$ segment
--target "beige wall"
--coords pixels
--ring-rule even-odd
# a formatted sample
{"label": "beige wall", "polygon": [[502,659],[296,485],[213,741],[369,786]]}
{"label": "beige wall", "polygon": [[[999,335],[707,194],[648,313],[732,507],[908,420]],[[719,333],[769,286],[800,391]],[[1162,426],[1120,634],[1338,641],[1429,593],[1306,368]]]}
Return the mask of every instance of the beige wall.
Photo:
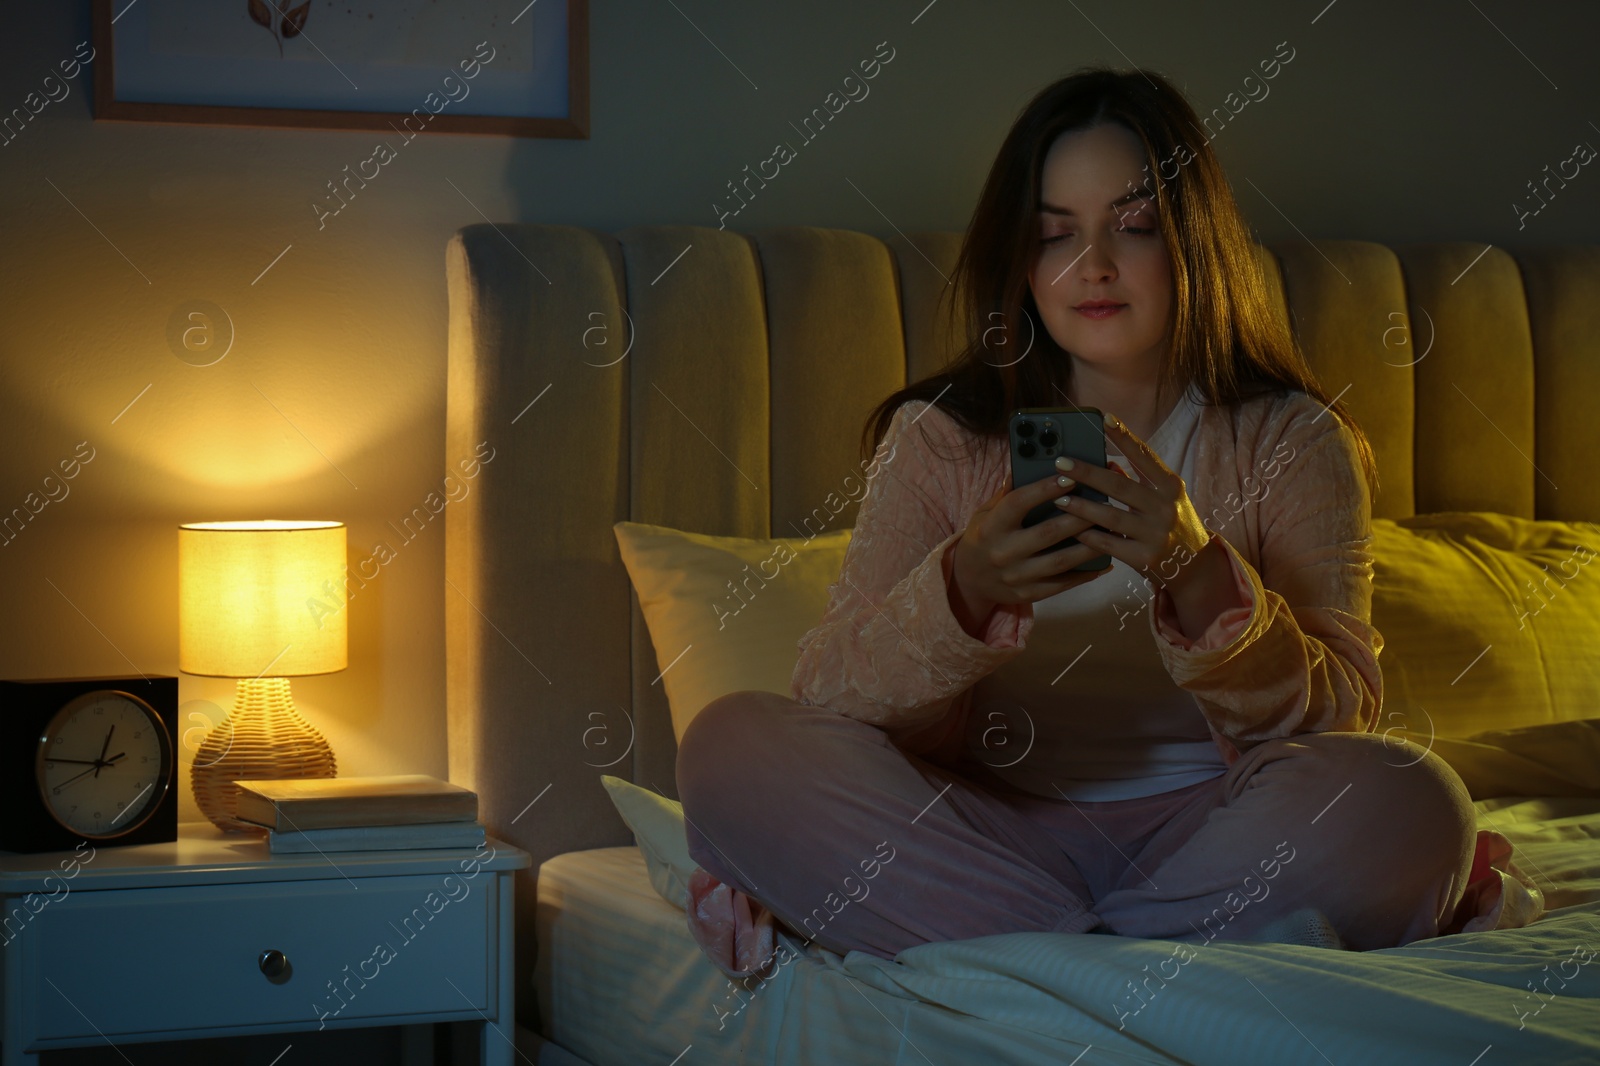
{"label": "beige wall", "polygon": [[[445,241],[459,226],[481,220],[550,221],[613,229],[647,221],[715,225],[728,182],[756,163],[883,41],[894,51],[865,98],[847,107],[730,225],[739,230],[798,223],[871,231],[961,228],[1005,125],[1033,90],[1082,62],[1133,60],[1168,71],[1207,112],[1286,43],[1294,53],[1262,98],[1231,117],[1217,141],[1245,210],[1269,242],[1304,234],[1392,241],[1459,239],[1514,245],[1600,241],[1600,177],[1584,172],[1520,232],[1511,203],[1579,140],[1600,141],[1584,110],[1596,99],[1595,14],[1438,3],[1371,8],[1346,1],[1320,14],[1264,2],[1215,9],[1015,4],[830,3],[778,11],[719,1],[688,5],[600,4],[593,19],[593,138],[569,141],[438,135],[416,141],[320,232],[311,205],[343,167],[371,154],[374,134],[93,123],[87,99],[94,64],[0,153],[0,513],[20,505],[82,441],[95,456],[1,553],[0,677],[175,672],[176,525],[185,520],[286,516],[348,522],[352,562],[384,540],[397,554],[350,604],[351,654],[347,672],[295,682],[298,703],[335,745],[342,773],[445,772],[442,523],[406,543],[390,525],[421,504],[459,457],[444,454]],[[0,48],[0,111],[14,107],[89,36],[87,3],[47,4],[13,16]],[[226,358],[203,368],[179,360],[165,338],[174,311],[195,298],[223,307],[236,335]],[[230,682],[184,677],[185,711],[211,715],[231,702]],[[196,817],[185,779],[183,817]]]}

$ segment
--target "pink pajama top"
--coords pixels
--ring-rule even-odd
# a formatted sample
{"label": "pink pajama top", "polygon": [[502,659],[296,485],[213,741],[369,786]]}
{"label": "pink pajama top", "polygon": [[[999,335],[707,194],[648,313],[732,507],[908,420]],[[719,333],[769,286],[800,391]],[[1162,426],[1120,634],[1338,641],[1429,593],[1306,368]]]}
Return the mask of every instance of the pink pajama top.
{"label": "pink pajama top", "polygon": [[[1138,615],[1172,684],[1190,694],[1225,767],[1255,742],[1309,731],[1373,731],[1382,701],[1381,636],[1370,623],[1372,576],[1370,500],[1352,433],[1314,398],[1298,391],[1248,400],[1236,408],[1201,406],[1191,438],[1193,478],[1186,478],[1188,494],[1212,538],[1225,548],[1241,605],[1221,612],[1197,641],[1183,636],[1169,593],[1146,585],[1148,604]],[[975,684],[1022,654],[1035,624],[1034,603],[1002,605],[994,609],[978,639],[966,633],[951,611],[948,588],[954,548],[974,512],[1001,489],[1009,463],[1007,441],[972,436],[938,407],[914,400],[899,407],[883,442],[889,450],[861,507],[841,573],[821,622],[801,639],[790,691],[794,699],[882,727],[905,751],[950,753],[970,741],[967,719]],[[1082,593],[1107,577],[1062,594]]]}

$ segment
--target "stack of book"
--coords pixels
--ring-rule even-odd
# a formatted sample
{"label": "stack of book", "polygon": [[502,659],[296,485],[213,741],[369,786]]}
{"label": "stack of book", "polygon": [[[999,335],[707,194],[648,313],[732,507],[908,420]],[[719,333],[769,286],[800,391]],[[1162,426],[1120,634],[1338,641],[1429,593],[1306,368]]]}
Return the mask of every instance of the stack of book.
{"label": "stack of book", "polygon": [[452,848],[477,848],[487,839],[483,825],[477,821],[477,795],[473,791],[427,775],[397,775],[391,776],[238,780],[238,819],[267,828],[270,852],[285,853]]}

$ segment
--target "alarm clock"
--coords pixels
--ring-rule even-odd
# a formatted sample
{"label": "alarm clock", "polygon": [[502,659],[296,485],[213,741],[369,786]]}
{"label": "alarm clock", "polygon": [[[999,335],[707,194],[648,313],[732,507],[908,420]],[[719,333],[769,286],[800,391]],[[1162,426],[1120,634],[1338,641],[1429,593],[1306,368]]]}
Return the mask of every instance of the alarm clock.
{"label": "alarm clock", "polygon": [[174,743],[179,685],[175,677],[0,681],[0,817],[0,849],[18,852],[71,850],[84,840],[99,846],[173,842],[177,836],[176,760]]}

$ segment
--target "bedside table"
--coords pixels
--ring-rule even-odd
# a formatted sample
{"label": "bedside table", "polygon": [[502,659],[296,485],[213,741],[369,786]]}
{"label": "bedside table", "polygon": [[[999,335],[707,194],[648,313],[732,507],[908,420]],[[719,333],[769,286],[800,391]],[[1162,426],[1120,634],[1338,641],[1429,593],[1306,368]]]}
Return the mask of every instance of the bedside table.
{"label": "bedside table", "polygon": [[491,838],[481,848],[272,855],[265,840],[225,834],[207,822],[182,824],[175,843],[31,854],[0,853],[0,954],[3,958],[3,1066],[38,1066],[40,1051],[100,1044],[446,1022],[482,1022],[482,1063],[509,1066],[514,1057],[513,871],[531,866],[529,854]]}

